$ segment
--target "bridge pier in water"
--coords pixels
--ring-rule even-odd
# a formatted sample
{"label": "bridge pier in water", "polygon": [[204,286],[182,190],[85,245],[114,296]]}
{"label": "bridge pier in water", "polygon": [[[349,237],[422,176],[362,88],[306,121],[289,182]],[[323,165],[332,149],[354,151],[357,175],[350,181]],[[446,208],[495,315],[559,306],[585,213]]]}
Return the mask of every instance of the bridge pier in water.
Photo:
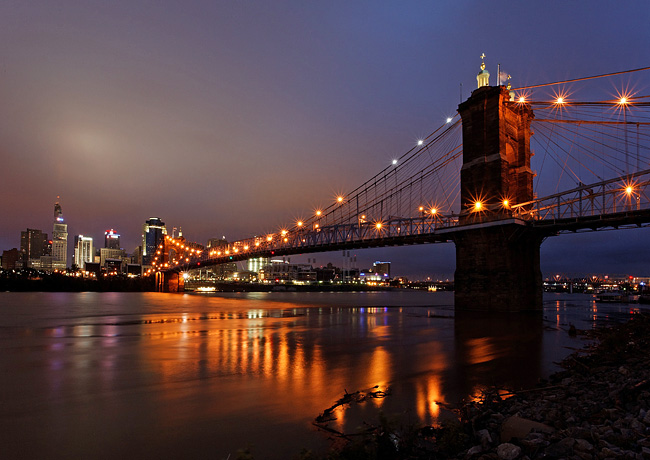
{"label": "bridge pier in water", "polygon": [[156,292],[184,292],[185,287],[184,285],[185,279],[180,273],[174,272],[157,272],[155,280],[155,288]]}
{"label": "bridge pier in water", "polygon": [[510,311],[542,310],[542,282],[539,253],[543,237],[523,221],[513,217],[512,206],[533,200],[533,173],[530,167],[530,124],[534,116],[529,105],[512,101],[508,89],[502,86],[495,87],[483,86],[474,91],[469,99],[458,106],[463,128],[463,165],[461,169],[461,211],[458,228],[453,237],[456,247],[455,308],[459,310]]}
{"label": "bridge pier in water", "polygon": [[542,239],[538,232],[521,223],[514,222],[492,226],[478,226],[458,233],[454,238],[456,249],[455,296],[455,308],[461,310],[508,311],[525,311],[540,310],[542,306],[542,279],[540,267],[540,247]]}

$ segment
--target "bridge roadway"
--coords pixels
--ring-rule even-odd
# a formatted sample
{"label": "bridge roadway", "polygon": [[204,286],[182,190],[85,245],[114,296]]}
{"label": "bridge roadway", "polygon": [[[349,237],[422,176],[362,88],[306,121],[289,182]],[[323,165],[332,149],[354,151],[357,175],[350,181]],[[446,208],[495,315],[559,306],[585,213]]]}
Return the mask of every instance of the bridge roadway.
{"label": "bridge roadway", "polygon": [[[537,229],[544,238],[562,233],[611,229],[645,227],[650,225],[650,209],[624,211],[602,215],[539,220],[526,220],[514,217],[455,226],[434,225],[421,218],[409,219],[402,219],[390,222],[382,228],[384,234],[372,233],[375,229],[370,226],[340,226],[324,227],[318,232],[295,233],[285,242],[260,246],[255,249],[233,251],[216,257],[205,256],[194,258],[191,262],[171,268],[167,272],[180,272],[255,258],[274,258],[298,254],[381,247],[452,242],[455,234],[476,229],[509,225],[517,225]],[[306,241],[294,241],[301,238]]]}
{"label": "bridge roadway", "polygon": [[410,218],[394,218],[384,223],[361,222],[350,224],[338,224],[313,228],[297,228],[281,233],[250,238],[234,242],[219,250],[205,251],[199,256],[190,256],[188,262],[169,268],[165,272],[178,272],[255,258],[271,258],[299,254],[392,246],[451,242],[461,232],[496,226],[518,225],[535,229],[542,238],[562,233],[649,226],[650,222],[650,169],[588,185],[582,185],[567,191],[504,209],[500,202],[485,206],[487,212],[471,212],[461,219],[456,215],[446,216],[439,214]]}

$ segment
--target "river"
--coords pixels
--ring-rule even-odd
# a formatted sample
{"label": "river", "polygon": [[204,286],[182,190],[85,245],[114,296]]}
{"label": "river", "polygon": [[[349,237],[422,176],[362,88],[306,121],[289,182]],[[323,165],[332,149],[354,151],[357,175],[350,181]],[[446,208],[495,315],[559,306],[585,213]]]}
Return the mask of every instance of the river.
{"label": "river", "polygon": [[345,393],[377,386],[390,389],[389,397],[338,409],[333,427],[350,431],[364,420],[375,421],[379,411],[406,422],[433,423],[452,415],[446,408],[492,384],[514,389],[532,386],[559,368],[554,363],[585,343],[584,339],[568,337],[569,322],[580,329],[591,328],[597,320],[625,320],[638,306],[596,304],[592,295],[545,294],[543,315],[454,315],[452,292],[394,291],[390,292],[322,293],[233,293],[216,295],[143,293],[0,293],[0,434],[1,458],[187,458],[234,459],[238,449],[249,448],[257,460],[293,458],[303,447],[319,451],[327,447],[327,436],[310,425],[315,417]]}

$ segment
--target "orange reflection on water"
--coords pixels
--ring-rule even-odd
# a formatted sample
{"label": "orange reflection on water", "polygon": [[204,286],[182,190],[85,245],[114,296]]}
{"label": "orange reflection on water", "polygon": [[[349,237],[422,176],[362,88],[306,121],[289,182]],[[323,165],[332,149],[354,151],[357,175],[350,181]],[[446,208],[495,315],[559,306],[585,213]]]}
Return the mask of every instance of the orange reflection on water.
{"label": "orange reflection on water", "polygon": [[253,329],[249,329],[249,331],[253,331],[252,337],[251,358],[251,366],[254,371],[259,372],[260,368],[261,358],[260,342],[261,328],[255,328]]}
{"label": "orange reflection on water", "polygon": [[249,365],[249,357],[250,359],[249,348],[250,343],[249,340],[249,335],[248,331],[239,331],[238,337],[238,341],[239,341],[241,345],[241,349],[240,353],[241,359],[240,369],[244,372],[248,370],[253,370]]}
{"label": "orange reflection on water", "polygon": [[294,355],[293,364],[291,364],[290,374],[291,380],[299,384],[304,381],[305,375],[305,368],[307,364],[305,360],[304,354],[304,350],[299,342],[295,344],[295,351]]}
{"label": "orange reflection on water", "polygon": [[440,408],[437,402],[442,402],[440,379],[438,375],[430,375],[419,381],[416,386],[416,407],[419,419],[427,421],[437,419],[440,413]]}
{"label": "orange reflection on water", "polygon": [[306,371],[305,379],[311,383],[314,393],[319,394],[325,394],[325,390],[332,381],[326,373],[323,362],[322,350],[320,346],[316,346],[312,351],[311,359],[305,363]]}
{"label": "orange reflection on water", "polygon": [[[391,379],[391,357],[390,355],[383,346],[378,346],[373,352],[369,362],[370,362],[369,369],[367,370],[368,382],[379,385],[381,387],[386,386]],[[377,407],[381,407],[383,403],[383,398],[375,398],[373,400]]]}
{"label": "orange reflection on water", "polygon": [[277,367],[274,373],[280,381],[286,381],[289,376],[289,368],[290,364],[288,350],[287,338],[286,333],[281,333],[280,338],[279,349],[277,361]]}
{"label": "orange reflection on water", "polygon": [[495,357],[496,353],[494,344],[491,342],[491,337],[482,337],[478,338],[467,339],[468,353],[468,362],[471,364],[478,364],[487,362],[491,360]]}
{"label": "orange reflection on water", "polygon": [[273,349],[272,336],[262,335],[263,343],[261,343],[263,358],[263,367],[262,372],[264,376],[268,377],[272,377],[273,361]]}
{"label": "orange reflection on water", "polygon": [[391,359],[390,355],[383,346],[379,346],[374,350],[370,359],[370,365],[367,373],[369,382],[372,382],[379,385],[385,385],[391,380]]}

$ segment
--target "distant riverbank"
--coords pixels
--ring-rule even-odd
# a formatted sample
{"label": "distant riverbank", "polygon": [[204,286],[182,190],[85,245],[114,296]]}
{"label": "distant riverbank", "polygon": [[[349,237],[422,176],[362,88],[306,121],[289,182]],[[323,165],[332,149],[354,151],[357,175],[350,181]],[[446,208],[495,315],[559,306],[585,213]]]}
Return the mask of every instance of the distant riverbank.
{"label": "distant riverbank", "polygon": [[4,272],[0,279],[0,291],[23,292],[82,292],[86,291],[95,292],[145,292],[154,290],[154,277],[129,277],[125,275],[118,275],[102,276],[98,278],[86,278],[79,276],[69,276],[59,273],[43,274],[45,273],[17,274]]}
{"label": "distant riverbank", "polygon": [[[96,292],[143,292],[154,291],[155,285],[155,280],[153,276],[145,277],[136,277],[119,274],[102,275],[92,278],[60,273],[43,273],[35,271],[17,273],[5,271],[0,275],[0,291],[19,292],[81,292],[85,291]],[[202,293],[235,292],[368,292],[402,290],[408,289],[415,290],[427,290],[428,286],[422,283],[418,283],[406,285],[374,285],[362,283],[334,283],[330,282],[307,284],[279,283],[274,284],[256,283],[235,281],[201,282],[186,281],[184,289],[188,292]],[[435,290],[453,290],[453,282],[444,282],[436,286]]]}

